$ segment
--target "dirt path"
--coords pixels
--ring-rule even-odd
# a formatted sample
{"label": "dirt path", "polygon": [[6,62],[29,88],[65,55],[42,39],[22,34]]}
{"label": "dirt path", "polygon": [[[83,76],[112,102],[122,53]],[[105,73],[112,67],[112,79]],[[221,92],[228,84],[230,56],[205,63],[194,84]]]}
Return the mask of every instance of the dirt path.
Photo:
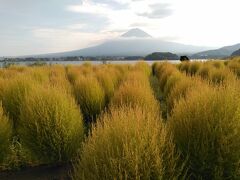
{"label": "dirt path", "polygon": [[70,175],[69,175],[72,169],[72,166],[68,164],[68,165],[49,166],[42,166],[27,168],[24,169],[19,171],[10,171],[0,172],[0,179],[3,180],[66,180],[70,179]]}

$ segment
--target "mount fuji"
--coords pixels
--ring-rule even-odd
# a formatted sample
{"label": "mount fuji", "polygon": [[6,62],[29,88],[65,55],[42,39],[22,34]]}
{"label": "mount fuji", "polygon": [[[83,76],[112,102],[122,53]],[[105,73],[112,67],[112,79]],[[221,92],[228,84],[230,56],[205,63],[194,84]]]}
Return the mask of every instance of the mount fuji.
{"label": "mount fuji", "polygon": [[180,43],[165,41],[158,38],[155,38],[150,35],[142,30],[135,28],[137,29],[132,29],[127,32],[123,34],[119,37],[105,42],[99,45],[91,47],[78,50],[70,51],[66,52],[56,53],[41,55],[35,57],[60,57],[87,56],[144,56],[151,53],[156,52],[170,52],[178,54],[191,54],[209,49],[210,48],[182,44]]}

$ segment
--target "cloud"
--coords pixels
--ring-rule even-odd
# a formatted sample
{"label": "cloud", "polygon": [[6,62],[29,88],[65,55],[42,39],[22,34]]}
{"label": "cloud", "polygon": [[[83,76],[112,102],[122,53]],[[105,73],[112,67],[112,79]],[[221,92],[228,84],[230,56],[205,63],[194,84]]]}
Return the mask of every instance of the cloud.
{"label": "cloud", "polygon": [[67,10],[72,12],[79,13],[83,13],[100,14],[105,14],[108,9],[107,5],[103,4],[96,3],[89,1],[82,1],[82,3],[77,5],[71,5],[67,6]]}
{"label": "cloud", "polygon": [[165,3],[159,3],[150,5],[149,4],[150,10],[149,12],[142,13],[138,13],[138,15],[150,18],[157,19],[161,19],[169,16],[172,15],[173,11],[174,10],[172,10],[170,5]]}
{"label": "cloud", "polygon": [[117,10],[121,9],[125,9],[129,7],[129,5],[128,7],[129,3],[128,1],[110,0],[93,0],[91,1],[99,4],[104,4],[108,6],[113,9]]}
{"label": "cloud", "polygon": [[150,26],[150,24],[146,22],[135,22],[129,25],[131,26],[128,27],[143,27]]}
{"label": "cloud", "polygon": [[3,39],[0,33],[0,38],[5,42],[3,46],[0,45],[1,49],[1,56],[18,55],[44,54],[48,53],[68,51],[92,46],[98,44],[99,44],[107,39],[115,38],[115,34],[107,32],[103,33],[97,33],[81,32],[74,30],[76,29],[71,29],[71,27],[59,29],[60,28],[48,28],[36,27],[31,29],[29,28],[24,30],[29,32],[28,36],[24,37],[19,37],[18,39],[14,38],[10,39],[9,37],[3,36],[7,39]]}

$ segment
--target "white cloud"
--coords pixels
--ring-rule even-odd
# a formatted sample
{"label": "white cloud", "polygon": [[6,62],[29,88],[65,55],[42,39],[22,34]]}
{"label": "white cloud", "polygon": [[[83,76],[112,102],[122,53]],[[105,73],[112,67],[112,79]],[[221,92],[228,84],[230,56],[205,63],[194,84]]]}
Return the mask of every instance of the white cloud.
{"label": "white cloud", "polygon": [[56,52],[67,51],[76,49],[83,48],[98,44],[108,39],[115,37],[114,33],[109,33],[107,32],[99,34],[100,33],[85,33],[76,31],[71,29],[71,28],[72,27],[63,29],[45,28],[35,28],[31,31],[33,36],[36,40],[42,47],[42,51],[38,53],[43,53]]}
{"label": "white cloud", "polygon": [[[128,8],[124,9],[114,10],[104,4],[94,3],[89,0],[83,2],[81,5],[69,6],[68,9],[74,12],[86,12],[98,15],[103,15],[109,18],[109,25],[102,31],[112,31],[120,29],[127,29],[132,27],[135,25],[141,28],[140,24],[144,24],[144,28],[154,36],[162,38],[165,37],[176,37],[179,42],[189,44],[213,46],[218,46],[240,42],[240,38],[238,34],[240,27],[239,23],[237,23],[240,12],[238,9],[240,6],[240,2],[237,0],[204,0],[200,1],[184,0],[140,0],[115,0],[120,3],[128,3]],[[171,5],[172,15],[167,17],[154,19],[150,16],[153,9],[151,8],[160,9],[156,6],[167,3]],[[137,14],[148,14],[149,16],[142,17]],[[161,17],[159,16],[151,16],[154,17]]]}
{"label": "white cloud", "polygon": [[[13,3],[3,1],[0,8],[1,12],[7,13],[8,18],[2,17],[0,32],[1,39],[4,39],[1,48],[1,54],[25,54],[55,52],[77,49],[95,45],[105,40],[117,37],[124,31],[134,27],[141,28],[153,36],[167,40],[172,40],[188,44],[210,46],[220,46],[240,43],[240,24],[238,23],[240,14],[239,8],[240,4],[240,0],[203,0],[199,1],[193,0],[100,0],[83,0],[78,4],[79,0],[69,1],[65,0],[62,7],[60,1],[53,1],[50,5],[56,9],[49,8],[47,14],[36,13],[41,11],[41,6],[32,5],[36,3],[26,3],[30,6],[28,7],[23,3]],[[159,16],[151,16],[155,8],[161,15],[161,4],[169,4],[172,11],[172,15],[163,17]],[[40,1],[37,3],[44,2],[43,8],[50,7],[48,1]],[[27,30],[19,31],[20,26],[31,27]],[[32,10],[36,11],[35,17],[28,16],[33,14]],[[15,5],[14,12],[9,8]],[[61,6],[62,14],[58,12]],[[23,11],[24,6],[27,10]],[[29,0],[24,2],[31,2]],[[19,15],[24,14],[24,16]]]}
{"label": "white cloud", "polygon": [[73,24],[68,26],[67,28],[74,30],[81,30],[87,28],[87,24],[81,23],[76,23],[78,24]]}
{"label": "white cloud", "polygon": [[101,14],[106,14],[109,10],[108,6],[104,4],[95,3],[90,1],[84,0],[81,4],[77,5],[69,5],[67,8],[67,10],[74,12],[86,13]]}

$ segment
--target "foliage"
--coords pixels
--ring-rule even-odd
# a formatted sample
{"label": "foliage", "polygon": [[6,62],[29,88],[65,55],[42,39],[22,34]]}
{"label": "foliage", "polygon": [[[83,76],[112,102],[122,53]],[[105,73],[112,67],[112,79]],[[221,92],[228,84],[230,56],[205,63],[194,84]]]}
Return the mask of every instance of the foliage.
{"label": "foliage", "polygon": [[21,107],[20,124],[18,130],[21,142],[31,151],[33,155],[44,162],[53,163],[65,161],[69,161],[76,153],[81,146],[81,142],[83,138],[83,126],[82,117],[78,108],[74,100],[69,96],[54,89],[43,89],[39,89],[31,92],[25,100],[22,109]]}
{"label": "foliage", "polygon": [[190,179],[239,179],[240,176],[239,171],[240,166],[239,162],[240,152],[240,125],[239,121],[240,119],[239,112],[240,102],[238,88],[231,86],[212,88],[208,87],[201,87],[188,93],[188,98],[178,101],[168,122],[171,130],[174,136],[174,141],[180,152],[182,152],[182,160],[187,160],[187,167],[189,168],[188,177]]}
{"label": "foliage", "polygon": [[176,153],[175,148],[171,140],[168,136],[164,125],[156,114],[152,114],[145,111],[140,107],[132,108],[128,106],[124,106],[120,108],[113,108],[110,112],[103,115],[97,122],[96,126],[93,127],[91,135],[84,144],[82,153],[80,155],[79,161],[75,166],[73,179],[103,179],[135,179],[177,179],[180,175],[182,173],[176,163],[179,155]]}

